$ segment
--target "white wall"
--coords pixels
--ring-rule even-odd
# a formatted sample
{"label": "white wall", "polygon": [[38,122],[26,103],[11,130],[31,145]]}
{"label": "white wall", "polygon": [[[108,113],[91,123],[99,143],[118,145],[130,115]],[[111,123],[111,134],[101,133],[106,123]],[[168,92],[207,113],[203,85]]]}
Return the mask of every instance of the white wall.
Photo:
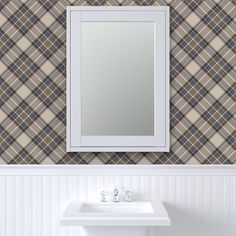
{"label": "white wall", "polygon": [[153,229],[150,235],[175,236],[232,236],[236,235],[236,166],[230,166],[119,166],[95,166],[91,165],[83,166],[11,166],[0,166],[0,236],[69,236],[82,235],[78,227],[60,227],[59,221],[60,217],[60,211],[67,201],[74,199],[87,200],[95,200],[99,199],[98,193],[102,190],[112,190],[116,185],[120,190],[121,193],[124,189],[129,189],[135,192],[135,199],[140,200],[152,200],[159,199],[163,200],[171,218],[173,226]]}

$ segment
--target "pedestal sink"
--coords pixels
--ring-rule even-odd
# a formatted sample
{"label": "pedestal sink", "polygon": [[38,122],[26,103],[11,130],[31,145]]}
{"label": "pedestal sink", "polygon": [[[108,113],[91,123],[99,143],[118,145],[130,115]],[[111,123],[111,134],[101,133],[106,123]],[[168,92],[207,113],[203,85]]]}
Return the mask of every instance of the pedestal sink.
{"label": "pedestal sink", "polygon": [[146,236],[148,232],[148,227],[166,226],[170,226],[170,220],[162,202],[159,202],[154,204],[150,202],[123,202],[115,203],[111,202],[103,203],[81,202],[77,201],[73,201],[68,203],[65,209],[62,214],[61,219],[61,225],[68,226],[83,226],[86,236]]}

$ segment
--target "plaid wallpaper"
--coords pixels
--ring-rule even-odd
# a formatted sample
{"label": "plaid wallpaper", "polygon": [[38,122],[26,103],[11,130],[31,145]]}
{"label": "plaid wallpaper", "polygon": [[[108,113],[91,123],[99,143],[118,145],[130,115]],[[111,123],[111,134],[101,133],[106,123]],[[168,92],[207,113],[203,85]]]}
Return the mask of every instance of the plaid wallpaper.
{"label": "plaid wallpaper", "polygon": [[[236,2],[227,0],[118,0],[41,0],[37,1],[29,0],[0,0],[0,7],[0,152],[0,164],[95,164],[194,164],[236,164],[236,38]],[[171,9],[171,64],[171,153],[74,153],[68,154],[65,152],[66,126],[66,22],[65,7],[69,5],[169,5]]]}

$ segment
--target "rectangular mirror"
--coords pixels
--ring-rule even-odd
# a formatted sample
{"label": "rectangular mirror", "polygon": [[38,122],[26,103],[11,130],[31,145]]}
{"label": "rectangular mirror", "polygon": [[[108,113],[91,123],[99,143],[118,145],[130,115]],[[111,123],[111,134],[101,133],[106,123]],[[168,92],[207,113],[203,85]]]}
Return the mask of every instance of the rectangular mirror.
{"label": "rectangular mirror", "polygon": [[82,22],[82,74],[81,78],[82,82],[82,127],[82,135],[154,135],[154,24],[147,22]]}
{"label": "rectangular mirror", "polygon": [[103,151],[169,151],[169,44],[169,7],[67,7],[67,151],[90,151],[94,152]]}

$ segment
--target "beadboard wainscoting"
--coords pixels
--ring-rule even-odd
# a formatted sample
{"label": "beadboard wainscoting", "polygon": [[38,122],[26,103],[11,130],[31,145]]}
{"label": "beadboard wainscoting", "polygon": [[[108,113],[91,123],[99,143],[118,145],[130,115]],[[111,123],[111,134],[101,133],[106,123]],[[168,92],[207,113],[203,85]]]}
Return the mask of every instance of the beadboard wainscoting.
{"label": "beadboard wainscoting", "polygon": [[236,166],[126,166],[96,166],[92,165],[88,166],[3,166],[0,167],[0,236],[83,236],[82,230],[78,227],[74,227],[60,226],[60,218],[61,210],[69,200],[73,200],[78,199],[82,201],[93,200],[99,200],[99,192],[102,190],[112,190],[116,185],[121,193],[125,190],[132,190],[135,194],[134,196],[135,200],[149,200],[154,201],[158,199],[163,201],[171,219],[172,223],[171,227],[152,228],[149,236],[234,236],[236,231]]}

